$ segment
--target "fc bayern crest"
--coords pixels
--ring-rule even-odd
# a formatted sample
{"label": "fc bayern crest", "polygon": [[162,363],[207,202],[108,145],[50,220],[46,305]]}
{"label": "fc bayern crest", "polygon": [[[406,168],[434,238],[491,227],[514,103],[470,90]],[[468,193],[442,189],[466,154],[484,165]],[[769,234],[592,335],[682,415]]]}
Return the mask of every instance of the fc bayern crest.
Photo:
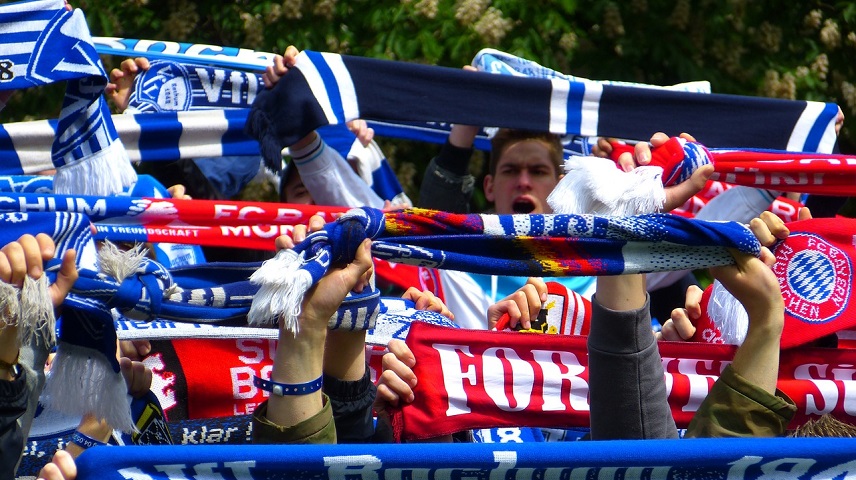
{"label": "fc bayern crest", "polygon": [[808,323],[824,323],[834,319],[842,313],[849,303],[851,295],[852,267],[850,259],[842,250],[816,235],[809,233],[793,233],[789,236],[786,244],[781,244],[776,250],[776,262],[774,270],[779,280],[787,314]]}

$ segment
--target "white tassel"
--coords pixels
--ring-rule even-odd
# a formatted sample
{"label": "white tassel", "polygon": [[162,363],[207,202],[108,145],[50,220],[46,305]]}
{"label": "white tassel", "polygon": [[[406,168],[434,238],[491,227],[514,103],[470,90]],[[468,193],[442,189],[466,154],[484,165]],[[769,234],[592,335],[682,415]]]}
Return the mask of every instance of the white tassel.
{"label": "white tassel", "polygon": [[270,326],[275,325],[278,319],[282,322],[282,326],[296,335],[299,329],[297,318],[300,312],[301,304],[305,294],[312,285],[311,275],[299,267],[304,264],[305,253],[298,255],[292,250],[280,250],[275,257],[265,262],[250,278],[251,283],[261,285],[253,300],[248,316],[248,324],[252,326]]}
{"label": "white tassel", "polygon": [[[4,282],[0,282],[0,320],[7,326],[19,326],[20,298],[20,292],[18,288],[10,284]],[[19,329],[19,337],[21,333]]]}
{"label": "white tassel", "polygon": [[103,419],[112,427],[131,434],[136,431],[131,415],[126,383],[122,375],[113,371],[112,367],[103,354],[90,349],[61,342],[58,348],[57,354],[47,378],[41,401],[45,406],[68,415],[81,416],[90,413],[99,419]]}
{"label": "white tassel", "polygon": [[128,250],[122,250],[109,241],[105,241],[98,252],[98,258],[101,272],[114,278],[119,281],[126,279],[137,270],[148,253],[148,249],[144,248],[142,244],[137,244],[132,248]]}
{"label": "white tassel", "polygon": [[719,329],[721,337],[725,344],[737,345],[741,345],[745,339],[748,329],[749,322],[748,315],[741,303],[726,290],[719,281],[714,281],[713,288],[708,306],[708,316],[713,324]]}
{"label": "white tassel", "polygon": [[134,185],[137,180],[137,175],[121,142],[117,140],[107,147],[94,154],[79,161],[58,168],[54,178],[54,194],[90,195],[106,196],[121,194],[125,188]]}
{"label": "white tassel", "polygon": [[662,184],[662,168],[650,166],[639,167],[630,172],[625,172],[619,169],[612,160],[596,157],[570,157],[565,163],[566,174],[550,194],[547,200],[554,213],[565,214],[591,214],[609,216],[627,216],[660,211],[665,203],[665,191]]}
{"label": "white tassel", "polygon": [[26,275],[21,291],[20,310],[24,314],[20,317],[19,326],[19,337],[24,345],[33,341],[41,341],[45,345],[54,345],[56,341],[56,325],[54,308],[49,290],[50,286],[46,275],[42,275],[39,279],[35,280]]}

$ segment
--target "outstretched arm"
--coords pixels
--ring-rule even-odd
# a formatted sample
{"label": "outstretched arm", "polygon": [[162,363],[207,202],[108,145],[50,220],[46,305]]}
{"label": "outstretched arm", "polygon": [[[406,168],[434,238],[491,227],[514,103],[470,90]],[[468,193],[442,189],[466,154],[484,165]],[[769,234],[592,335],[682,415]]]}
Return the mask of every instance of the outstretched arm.
{"label": "outstretched arm", "polygon": [[[43,263],[54,257],[56,248],[54,242],[48,235],[40,234],[35,237],[31,235],[24,235],[17,240],[6,245],[0,251],[0,282],[12,285],[20,289],[23,285],[25,277],[40,278],[44,271]],[[7,366],[17,363],[19,349],[18,338],[18,323],[8,317],[7,312],[0,312],[0,380],[13,380],[11,369]],[[62,303],[78,275],[75,263],[76,253],[68,250],[63,258],[63,262],[56,281],[50,288],[50,292],[53,305],[57,307]]]}
{"label": "outstretched arm", "polygon": [[734,251],[736,265],[711,270],[724,287],[742,303],[749,316],[749,328],[746,338],[735,354],[732,364],[726,367],[698,409],[687,429],[686,437],[767,437],[782,436],[796,409],[791,400],[783,395],[777,395],[776,384],[778,376],[780,341],[784,320],[784,305],[776,277],[769,267],[771,254],[764,246],[766,263],[761,259]]}
{"label": "outstretched arm", "polygon": [[784,303],[777,279],[770,267],[775,258],[764,246],[766,261],[743,253],[733,252],[736,262],[733,266],[719,267],[710,269],[714,276],[744,307],[748,314],[749,324],[746,338],[735,354],[732,364],[732,368],[750,382],[760,387],[768,393],[774,394],[776,390],[780,352],[780,341],[784,323]]}
{"label": "outstretched arm", "polygon": [[[295,336],[281,325],[279,339],[271,375],[271,395],[268,401],[257,409],[254,418],[254,443],[328,443],[336,439],[329,402],[317,386],[323,376],[325,348],[329,318],[334,314],[349,291],[362,291],[368,284],[367,275],[372,265],[370,240],[365,240],[359,248],[353,262],[332,267],[324,277],[306,293],[298,316],[299,332]],[[281,246],[286,245],[292,240],[281,237],[276,242]],[[297,393],[288,390],[298,388]],[[319,222],[320,218],[309,222]]]}
{"label": "outstretched arm", "polygon": [[[588,341],[591,435],[593,439],[615,439],[674,438],[677,432],[668,402],[662,363],[652,328],[644,275],[598,276],[596,293],[592,299],[592,317]],[[693,177],[667,191],[667,205],[676,204],[679,198],[698,188],[700,178]],[[633,158],[634,163],[641,163],[638,158]]]}
{"label": "outstretched arm", "polygon": [[598,278],[596,295],[592,298],[592,316],[588,341],[591,437],[596,440],[607,439],[632,439],[673,438],[677,436],[677,430],[668,403],[662,363],[651,326],[648,298],[643,274]]}
{"label": "outstretched arm", "polygon": [[[710,269],[716,279],[742,304],[748,315],[749,325],[746,337],[735,353],[732,364],[725,369],[697,411],[687,430],[687,437],[766,437],[781,436],[795,413],[796,408],[792,401],[776,389],[780,355],[780,340],[784,325],[784,303],[777,279],[770,267],[776,259],[767,247],[788,236],[789,231],[780,218],[766,212],[750,223],[750,227],[763,246],[760,259],[733,251],[736,265]],[[811,218],[808,209],[801,209],[800,220]]]}

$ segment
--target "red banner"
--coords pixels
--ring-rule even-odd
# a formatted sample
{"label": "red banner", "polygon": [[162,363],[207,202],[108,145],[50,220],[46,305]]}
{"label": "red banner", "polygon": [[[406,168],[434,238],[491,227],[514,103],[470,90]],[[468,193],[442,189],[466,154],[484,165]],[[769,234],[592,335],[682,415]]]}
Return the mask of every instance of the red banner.
{"label": "red banner", "polygon": [[[272,339],[219,339],[201,338],[197,339],[175,339],[170,341],[176,357],[155,352],[146,359],[147,366],[153,368],[155,391],[171,420],[215,418],[250,414],[270,395],[253,385],[253,375],[269,379],[277,341]],[[384,347],[366,346],[366,357],[370,367],[372,380],[376,381],[382,368],[381,359],[387,351]],[[181,413],[176,414],[170,411],[177,404]],[[155,342],[154,345],[161,345],[165,342]],[[177,394],[185,398],[175,398]]]}
{"label": "red banner", "polygon": [[277,342],[269,339],[246,339],[214,340],[194,339],[192,340],[173,340],[173,345],[183,371],[187,387],[187,408],[188,418],[194,419],[219,417],[248,414],[253,412],[258,404],[262,403],[269,394],[253,386],[253,375],[269,378]]}
{"label": "red banner", "polygon": [[200,225],[263,225],[267,224],[284,225],[306,224],[312,215],[321,215],[329,222],[337,215],[348,211],[347,207],[238,201],[218,200],[201,200],[197,199],[187,200],[171,198],[167,199],[145,198],[148,203],[139,205],[144,209],[135,219],[145,223],[151,222],[166,223],[177,221]]}
{"label": "red banner", "polygon": [[[475,428],[523,426],[546,427],[588,427],[588,369],[585,336],[522,334],[514,332],[459,331],[414,322],[407,340],[417,360],[414,372],[418,379],[414,403],[403,408],[398,417],[405,439],[425,438]],[[809,416],[830,413],[848,422],[856,423],[856,351],[842,349],[800,348],[783,352],[779,372],[779,388],[795,401],[799,410],[791,427],[803,423]],[[726,345],[662,342],[660,348],[672,412],[679,427],[685,427],[721,372],[733,357],[735,347]]]}

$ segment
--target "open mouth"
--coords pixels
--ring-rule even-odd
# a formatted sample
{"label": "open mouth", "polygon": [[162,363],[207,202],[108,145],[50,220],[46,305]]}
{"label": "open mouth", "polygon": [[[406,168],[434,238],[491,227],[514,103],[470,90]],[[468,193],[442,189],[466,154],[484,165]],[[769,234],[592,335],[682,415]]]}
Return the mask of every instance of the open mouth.
{"label": "open mouth", "polygon": [[513,202],[512,207],[514,213],[525,214],[531,213],[535,208],[535,204],[530,200],[522,198],[517,200]]}

